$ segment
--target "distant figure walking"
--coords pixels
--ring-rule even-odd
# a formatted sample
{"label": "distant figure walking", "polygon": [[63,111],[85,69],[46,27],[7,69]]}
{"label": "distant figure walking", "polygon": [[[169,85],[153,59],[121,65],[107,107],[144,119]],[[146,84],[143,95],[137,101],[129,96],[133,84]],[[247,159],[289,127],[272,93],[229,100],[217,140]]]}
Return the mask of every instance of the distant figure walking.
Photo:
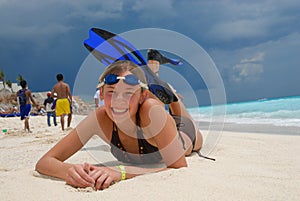
{"label": "distant figure walking", "polygon": [[56,78],[57,78],[58,83],[54,85],[52,90],[51,93],[51,97],[54,97],[54,93],[58,94],[57,95],[56,108],[55,107],[56,116],[60,116],[61,117],[60,119],[62,130],[64,130],[64,116],[67,115],[68,115],[68,127],[70,127],[72,115],[70,110],[72,101],[72,96],[69,85],[68,84],[64,82],[62,74],[57,74]]}
{"label": "distant figure walking", "polygon": [[51,116],[53,118],[53,122],[55,126],[57,126],[55,110],[54,99],[55,98],[51,97],[51,92],[49,92],[47,93],[47,97],[44,101],[44,105],[46,109],[47,115],[47,123],[50,128],[51,125],[50,120]]}
{"label": "distant figure walking", "polygon": [[27,89],[27,82],[24,80],[23,80],[19,82],[22,88],[17,93],[17,101],[20,107],[20,116],[21,120],[24,120],[25,118],[24,125],[24,129],[30,133],[33,132],[30,130],[29,121],[30,114],[31,108],[31,101],[38,110],[38,106],[32,96],[31,90]]}

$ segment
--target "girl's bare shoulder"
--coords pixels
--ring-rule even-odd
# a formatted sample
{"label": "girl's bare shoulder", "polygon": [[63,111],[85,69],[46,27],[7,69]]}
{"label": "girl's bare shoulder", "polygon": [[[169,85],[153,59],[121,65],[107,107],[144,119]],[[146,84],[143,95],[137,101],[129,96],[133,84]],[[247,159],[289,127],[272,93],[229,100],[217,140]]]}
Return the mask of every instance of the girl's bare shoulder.
{"label": "girl's bare shoulder", "polygon": [[164,104],[158,100],[153,98],[149,98],[147,99],[141,104],[141,108],[150,108],[154,106],[157,106],[164,107]]}
{"label": "girl's bare shoulder", "polygon": [[165,115],[166,110],[165,112],[164,104],[158,100],[150,98],[148,99],[147,99],[141,104],[140,109],[140,115],[143,120],[144,116],[145,118],[149,118],[151,116],[156,115],[154,116],[160,115],[158,116]]}

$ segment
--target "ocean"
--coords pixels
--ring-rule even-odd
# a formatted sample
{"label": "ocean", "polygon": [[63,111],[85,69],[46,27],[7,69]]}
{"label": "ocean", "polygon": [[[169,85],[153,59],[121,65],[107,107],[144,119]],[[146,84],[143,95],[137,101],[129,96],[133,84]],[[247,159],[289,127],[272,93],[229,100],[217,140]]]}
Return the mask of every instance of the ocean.
{"label": "ocean", "polygon": [[195,108],[190,108],[188,109],[191,114],[197,122],[212,122],[237,124],[250,125],[270,125],[284,127],[291,127],[300,128],[300,96],[293,96],[289,97],[286,97],[270,99],[264,99],[253,101],[245,102],[231,103],[224,105],[210,106]]}
{"label": "ocean", "polygon": [[[216,130],[220,131],[224,130],[237,131],[245,131],[263,133],[285,134],[300,135],[300,96],[292,96],[288,97],[285,97],[269,99],[262,99],[254,101],[230,103],[225,105],[205,106],[187,109],[197,123],[200,129],[211,130]],[[94,108],[93,101],[89,101],[91,108]]]}
{"label": "ocean", "polygon": [[255,134],[255,133],[266,134],[293,135],[300,135],[300,96],[295,96],[291,97],[286,97],[270,99],[263,99],[254,101],[233,103],[229,103],[225,105],[209,106],[203,106],[195,108],[188,108],[188,110],[196,122],[205,138],[202,152],[204,155],[208,155],[215,148],[218,143],[218,141],[223,134],[223,131],[232,131],[242,135],[246,133]]}

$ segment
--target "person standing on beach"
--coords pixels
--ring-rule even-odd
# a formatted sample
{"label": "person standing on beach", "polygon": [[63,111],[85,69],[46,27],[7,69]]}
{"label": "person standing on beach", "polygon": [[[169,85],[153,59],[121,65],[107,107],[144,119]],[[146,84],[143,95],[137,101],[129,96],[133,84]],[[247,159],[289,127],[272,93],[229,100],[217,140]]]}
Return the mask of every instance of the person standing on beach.
{"label": "person standing on beach", "polygon": [[98,87],[97,89],[94,96],[95,106],[96,109],[102,106],[103,105],[104,105],[103,99],[102,101],[100,97],[100,91]]}
{"label": "person standing on beach", "polygon": [[57,95],[56,108],[55,107],[56,116],[60,116],[62,118],[60,118],[62,130],[64,130],[64,116],[67,115],[68,115],[68,128],[70,127],[72,115],[70,110],[72,101],[72,96],[69,85],[68,84],[64,82],[63,75],[61,74],[57,74],[56,78],[57,78],[58,83],[54,85],[52,90],[51,92],[51,96],[54,97],[54,93],[58,94]]}
{"label": "person standing on beach", "polygon": [[51,97],[51,92],[47,92],[47,97],[44,101],[44,105],[46,109],[47,115],[47,123],[50,128],[51,125],[50,120],[51,116],[53,118],[53,122],[55,126],[57,126],[56,117],[55,111],[55,107],[53,107],[54,99],[55,98]]}
{"label": "person standing on beach", "polygon": [[30,130],[29,121],[30,114],[31,108],[31,101],[38,110],[38,106],[32,96],[31,90],[27,89],[27,82],[24,80],[20,81],[21,88],[17,93],[17,100],[19,104],[20,108],[20,116],[21,120],[25,120],[24,123],[24,130],[29,132],[29,133],[33,132]]}

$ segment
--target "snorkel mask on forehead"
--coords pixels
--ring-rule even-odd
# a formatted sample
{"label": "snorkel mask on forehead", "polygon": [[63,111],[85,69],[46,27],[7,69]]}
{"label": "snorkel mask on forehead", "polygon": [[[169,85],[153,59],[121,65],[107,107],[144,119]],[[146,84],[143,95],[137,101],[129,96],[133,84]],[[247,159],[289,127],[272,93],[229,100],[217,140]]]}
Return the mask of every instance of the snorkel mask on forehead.
{"label": "snorkel mask on forehead", "polygon": [[123,80],[126,84],[134,86],[136,85],[140,85],[142,88],[147,89],[149,89],[148,88],[147,84],[144,83],[139,80],[136,76],[132,74],[124,76],[120,76],[113,74],[107,74],[104,79],[103,81],[98,84],[98,87],[102,87],[105,84],[111,85],[115,84],[119,82],[119,80]]}

